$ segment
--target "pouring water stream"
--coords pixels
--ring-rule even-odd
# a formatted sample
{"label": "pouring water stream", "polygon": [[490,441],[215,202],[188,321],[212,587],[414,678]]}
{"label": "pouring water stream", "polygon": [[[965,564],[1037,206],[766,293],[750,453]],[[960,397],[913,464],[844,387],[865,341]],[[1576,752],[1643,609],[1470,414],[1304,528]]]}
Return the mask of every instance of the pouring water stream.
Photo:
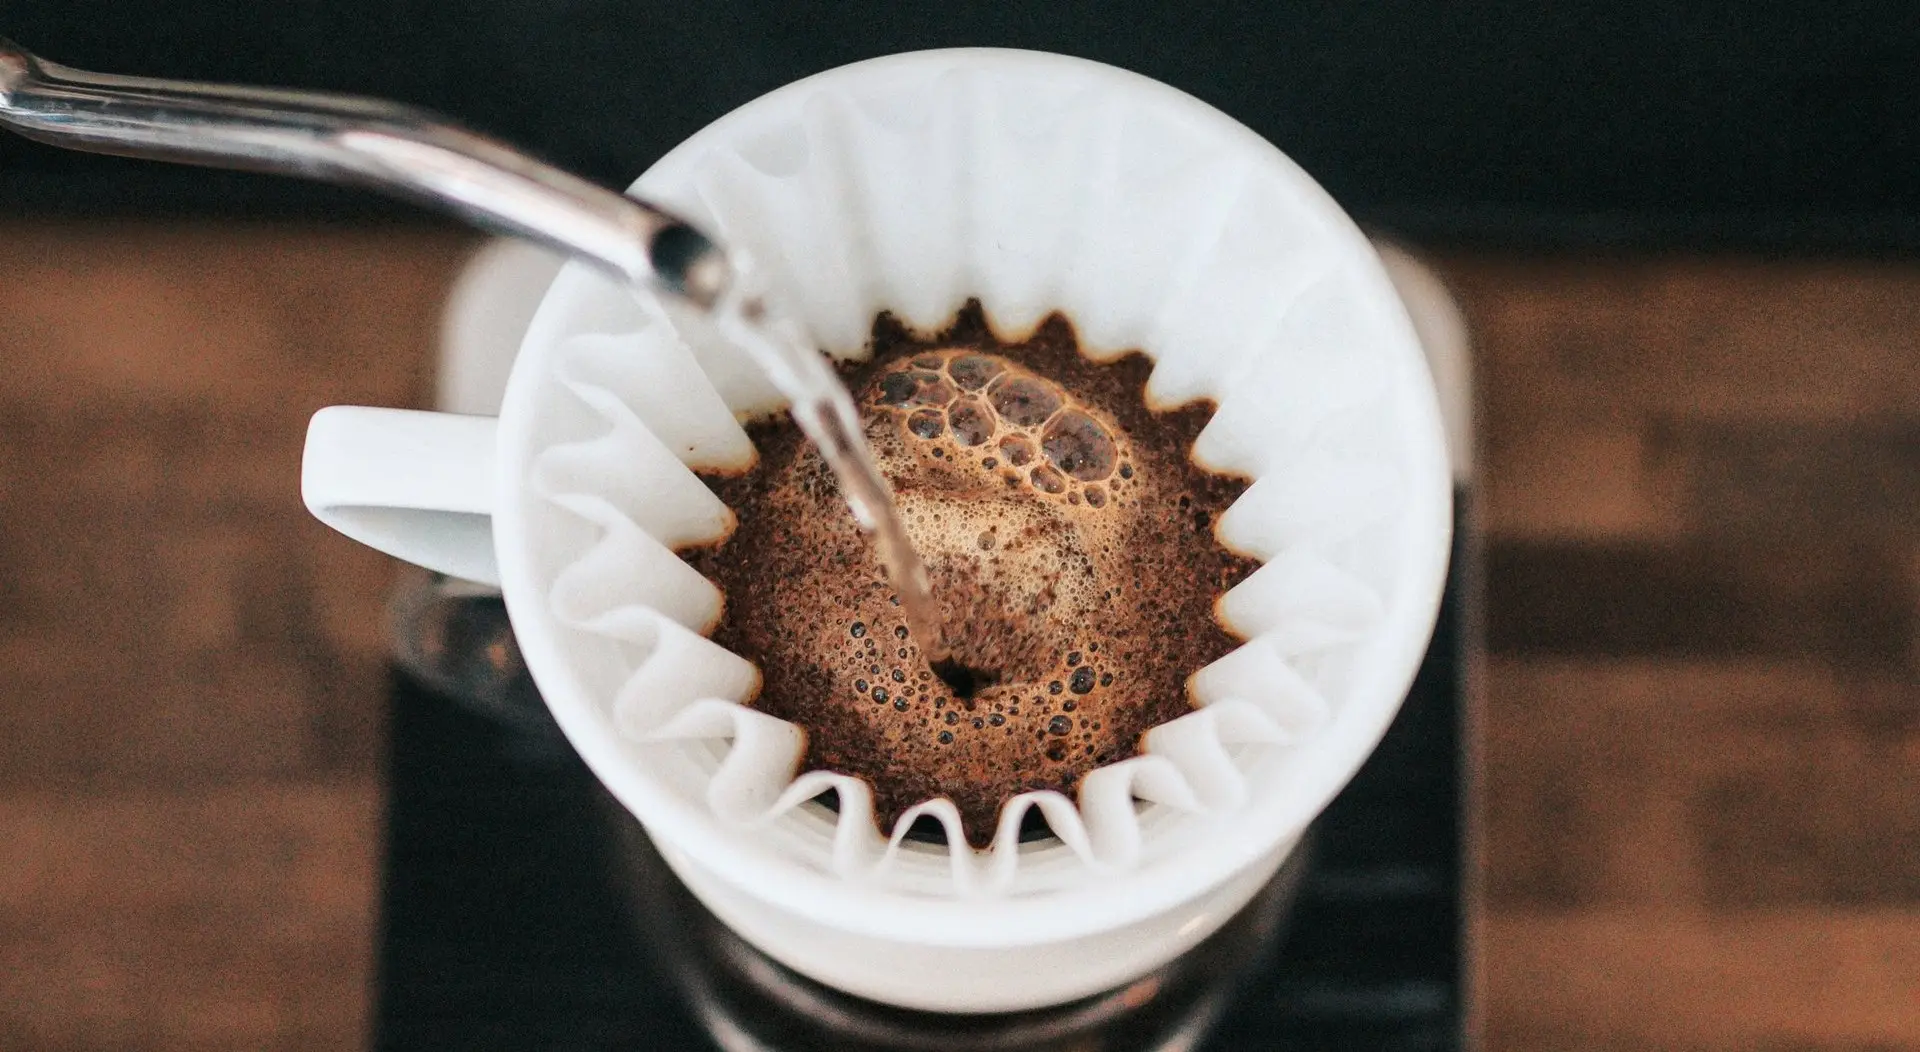
{"label": "pouring water stream", "polygon": [[914,637],[937,669],[946,657],[942,622],[925,567],[909,541],[863,436],[861,417],[848,391],[796,322],[778,306],[748,263],[679,218],[655,206],[607,190],[425,112],[385,101],[330,94],[92,74],[44,61],[0,37],[0,126],[47,144],[89,152],[282,174],[372,188],[450,211],[470,223],[530,239],[598,265],[642,294],[673,297],[707,314],[721,336],[745,350],[791,404],[791,414],[834,472],[857,523],[872,535]]}

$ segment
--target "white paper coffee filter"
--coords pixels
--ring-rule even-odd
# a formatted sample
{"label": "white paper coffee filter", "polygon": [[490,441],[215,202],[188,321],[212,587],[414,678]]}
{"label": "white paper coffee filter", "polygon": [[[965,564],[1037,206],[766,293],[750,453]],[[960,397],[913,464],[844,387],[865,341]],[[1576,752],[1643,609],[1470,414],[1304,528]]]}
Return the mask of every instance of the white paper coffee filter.
{"label": "white paper coffee filter", "polygon": [[[915,328],[938,330],[973,296],[1002,335],[1017,338],[1054,310],[1064,311],[1096,358],[1141,348],[1156,362],[1147,395],[1161,406],[1212,398],[1219,408],[1193,449],[1201,465],[1255,480],[1215,527],[1219,540],[1265,564],[1219,601],[1222,617],[1251,641],[1195,674],[1196,710],[1147,734],[1142,755],[1090,773],[1074,800],[1053,792],[1026,793],[1006,806],[990,850],[967,848],[955,806],[941,798],[917,805],[884,837],[875,829],[869,787],[841,774],[801,770],[802,732],[747,705],[759,682],[752,664],[702,637],[720,614],[721,595],[672,550],[725,537],[735,520],[693,471],[746,468],[754,454],[737,421],[780,409],[781,399],[741,354],[671,325],[613,285],[579,276],[543,309],[527,345],[548,344],[524,419],[528,500],[521,529],[560,658],[535,667],[566,728],[601,773],[648,780],[686,810],[813,872],[915,897],[1015,897],[1069,891],[1234,841],[1248,822],[1289,823],[1297,835],[1358,766],[1397,708],[1425,640],[1445,566],[1447,473],[1430,383],[1409,325],[1367,243],[1310,179],[1250,132],[1172,89],[1117,99],[1071,67],[998,66],[975,53],[945,72],[917,65],[800,82],[722,121],[650,170],[635,192],[682,212],[753,257],[827,352],[860,355],[877,312],[889,309]],[[925,813],[946,825],[948,847],[904,841],[906,826]],[[1039,807],[1058,840],[1017,842],[1026,809]],[[829,788],[839,793],[838,815],[810,801]]]}

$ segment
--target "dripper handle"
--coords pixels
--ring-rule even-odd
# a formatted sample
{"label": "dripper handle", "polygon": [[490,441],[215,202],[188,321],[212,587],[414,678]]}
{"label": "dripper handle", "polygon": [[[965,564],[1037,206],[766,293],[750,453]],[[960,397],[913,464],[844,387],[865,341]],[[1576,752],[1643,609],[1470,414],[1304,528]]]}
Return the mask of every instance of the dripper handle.
{"label": "dripper handle", "polygon": [[655,206],[623,196],[421,110],[385,101],[343,95],[96,74],[45,62],[0,36],[0,125],[34,140],[79,151],[282,174],[368,187],[445,209],[477,225],[534,240],[597,264],[623,280],[710,307],[728,289],[734,270],[723,249],[693,226]]}
{"label": "dripper handle", "polygon": [[497,420],[487,417],[369,407],[337,406],[320,410],[309,424],[302,469],[302,497],[313,516],[346,536],[395,557],[444,574],[491,586],[500,584],[492,531],[496,486]]}

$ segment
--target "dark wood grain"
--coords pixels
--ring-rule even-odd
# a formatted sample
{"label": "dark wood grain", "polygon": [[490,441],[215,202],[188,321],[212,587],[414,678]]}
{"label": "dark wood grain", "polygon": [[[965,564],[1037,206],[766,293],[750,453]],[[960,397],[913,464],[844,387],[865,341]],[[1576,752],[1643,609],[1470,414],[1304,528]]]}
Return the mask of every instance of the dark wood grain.
{"label": "dark wood grain", "polygon": [[1488,919],[1485,960],[1492,1014],[1487,1046],[1502,1049],[1737,1050],[1909,1050],[1917,1048],[1914,991],[1920,988],[1920,924],[1911,910],[1849,911],[1818,909],[1723,913],[1648,908],[1545,913],[1497,912]]}
{"label": "dark wood grain", "polygon": [[1880,538],[1911,545],[1920,535],[1920,422],[1915,419],[1826,421],[1783,423],[1665,418],[1656,420],[1655,431],[1669,458],[1687,464],[1686,496],[1689,519],[1718,535],[1740,540],[1790,539],[1798,543],[1828,537]]}
{"label": "dark wood grain", "polygon": [[0,796],[0,1046],[9,1049],[163,1049],[360,1048],[366,1031],[380,793],[365,780],[325,786],[282,781],[167,789],[151,785],[109,793],[37,793],[21,790]]}
{"label": "dark wood grain", "polygon": [[1891,545],[1819,535],[1794,544],[1774,537],[1754,542],[1716,534],[1678,542],[1552,542],[1495,538],[1488,554],[1488,645],[1493,652],[1615,656],[1811,656],[1851,667],[1882,669],[1905,666],[1916,626],[1915,588],[1905,571],[1905,553]]}
{"label": "dark wood grain", "polygon": [[1764,907],[1911,907],[1920,902],[1920,793],[1920,715],[1910,707],[1913,683],[1903,675],[1838,673],[1818,661],[1773,659],[1730,661],[1529,658],[1497,660],[1490,669],[1487,714],[1489,868],[1484,885],[1494,907],[1533,910],[1657,905],[1694,910]]}
{"label": "dark wood grain", "polygon": [[424,393],[438,303],[465,242],[434,233],[380,234],[317,229],[80,224],[0,229],[0,517],[0,961],[0,1049],[354,1049],[365,1043],[379,839],[383,610],[391,562],[331,533],[304,513],[297,486],[306,417],[327,403],[416,404]]}
{"label": "dark wood grain", "polygon": [[1912,266],[1641,258],[1582,260],[1453,259],[1447,266],[1477,335],[1492,648],[1484,711],[1482,984],[1488,1048],[1522,1050],[1920,1050],[1920,515],[1920,270]]}

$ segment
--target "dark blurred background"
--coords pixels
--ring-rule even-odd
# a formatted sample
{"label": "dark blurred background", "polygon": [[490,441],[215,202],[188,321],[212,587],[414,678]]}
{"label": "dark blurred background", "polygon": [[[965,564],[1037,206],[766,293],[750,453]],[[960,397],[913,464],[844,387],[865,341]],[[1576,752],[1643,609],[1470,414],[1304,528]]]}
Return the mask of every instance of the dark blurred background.
{"label": "dark blurred background", "polygon": [[[1920,1050],[1920,222],[1920,5],[1908,3],[765,3],[725,0],[681,7],[607,0],[0,1],[0,32],[55,61],[105,71],[338,89],[425,104],[619,187],[690,132],[756,95],[805,74],[885,52],[961,44],[1043,48],[1111,62],[1181,86],[1252,126],[1294,157],[1364,223],[1414,249],[1453,287],[1474,335],[1478,412],[1477,511],[1486,536],[1487,656],[1476,751],[1474,949],[1486,1048],[1617,1051]],[[327,403],[425,404],[440,304],[476,239],[427,214],[369,196],[281,180],[71,155],[0,135],[0,997],[0,1049],[360,1049],[368,1035],[379,902],[389,563],[314,524],[300,506],[297,477],[305,417]]]}
{"label": "dark blurred background", "polygon": [[[0,11],[7,32],[30,49],[82,68],[344,90],[386,96],[438,109],[609,184],[623,185],[671,146],[718,115],[794,78],[875,55],[920,48],[993,45],[1058,51],[1116,64],[1174,84],[1230,113],[1283,147],[1361,218],[1415,237],[1506,241],[1908,249],[1920,244],[1920,87],[1920,8],[1897,0],[1705,2],[1299,3],[835,3],[720,0],[680,6],[607,0],[395,0],[284,0],[265,9],[225,0],[10,0]],[[253,176],[221,176],[70,156],[16,141],[0,141],[0,206],[12,212],[361,216],[390,212],[373,199]]]}

